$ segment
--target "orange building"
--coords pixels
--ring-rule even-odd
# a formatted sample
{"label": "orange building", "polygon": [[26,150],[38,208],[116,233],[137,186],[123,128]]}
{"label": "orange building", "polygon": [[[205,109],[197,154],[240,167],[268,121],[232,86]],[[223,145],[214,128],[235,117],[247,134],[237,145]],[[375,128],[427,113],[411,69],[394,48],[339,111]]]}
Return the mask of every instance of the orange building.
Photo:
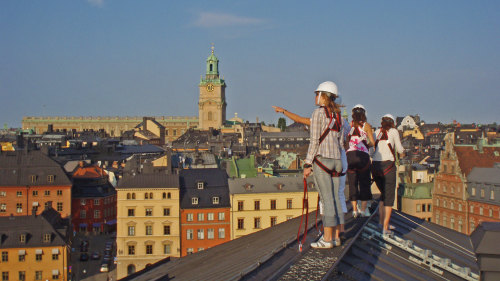
{"label": "orange building", "polygon": [[31,214],[31,209],[36,209],[36,213],[40,214],[46,207],[50,206],[57,210],[63,218],[71,216],[71,182],[58,164],[46,155],[39,151],[22,150],[18,151],[0,152],[0,216],[25,216]]}
{"label": "orange building", "polygon": [[181,198],[180,205],[181,209],[180,213],[181,217],[181,256],[201,251],[223,243],[229,241],[231,236],[230,217],[230,209],[229,190],[227,176],[225,171],[217,169],[191,169],[187,170],[182,170],[180,174],[181,180]]}

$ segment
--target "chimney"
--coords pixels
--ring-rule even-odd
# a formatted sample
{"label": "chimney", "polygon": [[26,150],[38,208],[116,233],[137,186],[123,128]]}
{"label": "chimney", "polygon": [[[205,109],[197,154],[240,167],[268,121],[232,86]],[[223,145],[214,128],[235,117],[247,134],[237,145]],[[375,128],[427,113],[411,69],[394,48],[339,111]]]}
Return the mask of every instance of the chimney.
{"label": "chimney", "polygon": [[148,118],[147,117],[143,117],[143,130],[146,131],[147,131],[147,122]]}
{"label": "chimney", "polygon": [[474,251],[477,257],[480,274],[480,280],[484,281],[495,280],[500,280],[500,267],[498,266],[500,263],[500,243],[497,242],[500,241],[500,222],[482,222],[474,231],[470,236]]}

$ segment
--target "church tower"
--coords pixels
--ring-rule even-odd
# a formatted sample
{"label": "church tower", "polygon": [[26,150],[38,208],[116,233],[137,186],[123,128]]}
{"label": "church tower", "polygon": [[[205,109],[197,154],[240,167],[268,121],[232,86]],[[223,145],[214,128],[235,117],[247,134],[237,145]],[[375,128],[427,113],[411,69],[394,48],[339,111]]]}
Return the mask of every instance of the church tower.
{"label": "church tower", "polygon": [[212,44],[211,50],[211,54],[206,61],[206,73],[204,79],[202,76],[199,86],[200,91],[199,100],[199,128],[202,130],[207,130],[211,127],[217,129],[221,128],[224,124],[226,120],[226,110],[225,89],[226,85],[224,80],[220,78],[218,67],[219,60],[214,54],[214,48]]}

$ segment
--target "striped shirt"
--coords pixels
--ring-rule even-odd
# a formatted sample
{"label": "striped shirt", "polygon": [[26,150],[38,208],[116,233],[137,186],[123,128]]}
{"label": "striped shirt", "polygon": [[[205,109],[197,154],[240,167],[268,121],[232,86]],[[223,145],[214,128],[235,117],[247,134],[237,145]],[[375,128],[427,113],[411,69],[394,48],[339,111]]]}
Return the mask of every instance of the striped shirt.
{"label": "striped shirt", "polygon": [[[341,154],[340,150],[343,146],[344,140],[343,136],[344,132],[344,126],[342,126],[340,132],[334,131],[330,131],[326,137],[320,145],[319,140],[322,133],[327,129],[330,122],[330,119],[326,117],[325,109],[320,107],[314,110],[311,117],[310,134],[310,142],[306,159],[304,163],[311,164],[316,156],[321,156],[327,158],[337,159],[341,159]],[[335,122],[334,118],[331,123]]]}

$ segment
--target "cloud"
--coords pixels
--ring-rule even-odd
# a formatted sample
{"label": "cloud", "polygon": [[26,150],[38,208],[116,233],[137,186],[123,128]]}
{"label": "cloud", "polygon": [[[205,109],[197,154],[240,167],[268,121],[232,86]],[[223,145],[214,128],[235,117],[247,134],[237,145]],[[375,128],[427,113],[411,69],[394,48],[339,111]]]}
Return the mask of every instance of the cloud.
{"label": "cloud", "polygon": [[257,18],[244,17],[228,14],[219,13],[201,12],[198,16],[198,18],[194,21],[193,25],[195,26],[207,28],[212,27],[235,26],[240,26],[257,25],[264,24],[265,20]]}
{"label": "cloud", "polygon": [[87,0],[87,3],[88,1],[91,5],[95,6],[100,7],[104,4],[104,0]]}

